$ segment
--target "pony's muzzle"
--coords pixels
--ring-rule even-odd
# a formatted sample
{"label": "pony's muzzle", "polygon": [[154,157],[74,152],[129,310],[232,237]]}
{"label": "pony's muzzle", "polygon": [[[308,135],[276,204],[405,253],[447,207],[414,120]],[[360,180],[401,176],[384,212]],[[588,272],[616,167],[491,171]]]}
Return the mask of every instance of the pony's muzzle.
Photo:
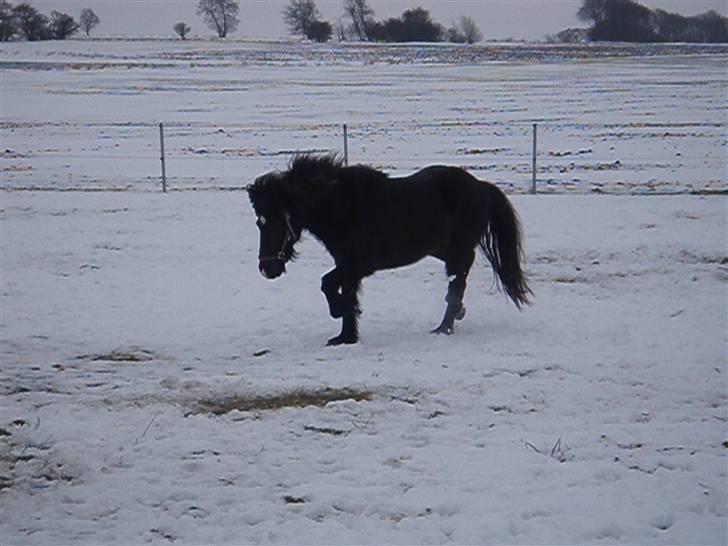
{"label": "pony's muzzle", "polygon": [[283,260],[274,259],[276,260],[268,260],[259,262],[259,270],[263,276],[267,279],[272,280],[277,278],[281,276],[285,271],[285,265]]}

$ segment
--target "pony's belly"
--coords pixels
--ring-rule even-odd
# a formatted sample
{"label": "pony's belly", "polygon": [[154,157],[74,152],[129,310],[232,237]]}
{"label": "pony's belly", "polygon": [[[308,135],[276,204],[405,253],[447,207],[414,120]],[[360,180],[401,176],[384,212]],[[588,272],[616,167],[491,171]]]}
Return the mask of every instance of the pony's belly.
{"label": "pony's belly", "polygon": [[425,249],[411,249],[407,252],[403,252],[400,248],[400,251],[392,253],[388,255],[380,256],[377,265],[377,269],[393,269],[410,265],[419,261],[432,253]]}

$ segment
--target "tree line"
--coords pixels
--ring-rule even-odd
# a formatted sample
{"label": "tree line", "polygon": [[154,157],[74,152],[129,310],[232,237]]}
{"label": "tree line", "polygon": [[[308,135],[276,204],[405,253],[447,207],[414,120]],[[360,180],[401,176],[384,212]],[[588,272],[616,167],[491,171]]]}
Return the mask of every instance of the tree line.
{"label": "tree line", "polygon": [[722,43],[728,42],[728,19],[713,11],[690,17],[668,12],[660,9],[652,10],[632,0],[584,0],[577,14],[578,18],[583,21],[592,22],[592,26],[587,32],[588,38],[595,41],[652,42],[677,42]]}
{"label": "tree line", "polygon": [[21,38],[31,41],[46,40],[63,40],[75,34],[80,30],[88,34],[99,24],[100,20],[93,10],[87,8],[82,10],[78,23],[70,14],[52,10],[49,16],[42,14],[29,3],[25,2],[15,5],[6,0],[0,0],[0,41],[6,41]]}
{"label": "tree line", "polygon": [[[334,25],[323,20],[314,0],[291,0],[282,10],[282,17],[291,34],[323,43],[334,37],[341,41],[352,40],[390,42],[429,42],[448,41],[458,43],[474,43],[482,40],[482,34],[471,16],[460,16],[449,28],[433,21],[428,10],[420,7],[405,10],[401,16],[380,20],[375,20],[375,13],[366,0],[343,0],[343,15]],[[598,41],[649,42],[700,42],[707,43],[728,42],[728,19],[713,11],[691,17],[684,16],[659,9],[652,10],[633,0],[583,0],[577,13],[578,19],[593,23],[586,33],[588,39]],[[69,14],[53,11],[47,16],[39,12],[28,1],[13,6],[8,0],[0,0],[0,40],[24,39],[31,40],[65,39],[82,30],[87,36],[101,21],[92,9],[83,9],[78,22]],[[238,0],[198,0],[196,13],[221,39],[237,30],[240,19],[240,9]],[[186,22],[178,22],[173,27],[174,32],[184,40],[192,29]],[[579,37],[583,31],[570,29],[559,35]]]}
{"label": "tree line", "polygon": [[[482,34],[473,19],[467,16],[461,16],[449,29],[432,20],[429,11],[419,7],[406,10],[401,17],[378,21],[374,20],[374,11],[365,0],[343,0],[344,15],[335,25],[322,19],[315,0],[290,0],[281,13],[290,34],[318,42],[326,42],[334,36],[341,41],[352,40],[398,42],[418,41],[429,42],[446,40],[461,43],[474,43],[482,40]],[[209,28],[214,31],[222,38],[235,31],[239,23],[239,6],[237,0],[198,0],[197,14],[201,16]],[[183,40],[189,31],[189,26],[184,23],[177,23],[173,28]]]}
{"label": "tree line", "polygon": [[429,10],[419,7],[405,10],[401,16],[378,21],[374,17],[375,13],[366,0],[343,0],[344,15],[334,26],[320,19],[320,14],[314,0],[292,0],[283,10],[283,18],[291,34],[318,41],[328,41],[336,32],[336,38],[341,41],[351,40],[393,42],[427,42],[448,41],[460,43],[474,43],[482,40],[482,34],[473,19],[468,16],[462,16],[448,28],[432,20]]}
{"label": "tree line", "polygon": [[[482,34],[471,17],[462,16],[448,28],[432,20],[428,10],[418,7],[404,11],[401,17],[395,17],[380,21],[374,20],[374,11],[365,0],[343,0],[343,15],[335,25],[323,20],[314,0],[292,0],[283,8],[282,17],[291,34],[319,42],[329,41],[333,36],[340,40],[400,42],[416,41],[431,42],[444,40],[461,43],[473,43],[482,40]],[[101,21],[91,8],[82,10],[78,23],[71,15],[55,11],[48,16],[41,13],[27,1],[14,6],[7,0],[0,0],[0,39],[4,41],[16,39],[36,40],[65,39],[82,30],[88,36]],[[196,13],[218,37],[224,38],[237,30],[240,20],[240,8],[238,0],[198,0]],[[181,39],[186,39],[192,28],[185,22],[178,22],[171,27]]]}

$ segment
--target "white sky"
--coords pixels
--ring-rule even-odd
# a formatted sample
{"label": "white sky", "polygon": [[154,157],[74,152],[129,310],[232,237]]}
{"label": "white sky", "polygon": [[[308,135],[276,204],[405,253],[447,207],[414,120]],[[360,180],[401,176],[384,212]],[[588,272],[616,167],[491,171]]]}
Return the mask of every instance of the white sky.
{"label": "white sky", "polygon": [[[575,18],[582,0],[369,0],[369,4],[375,11],[376,20],[398,15],[407,9],[418,6],[429,9],[435,21],[448,25],[459,15],[470,15],[478,24],[486,39],[513,38],[542,38],[571,26],[584,26]],[[31,4],[44,13],[56,10],[68,13],[77,18],[84,7],[91,7],[102,20],[95,35],[154,35],[161,36],[174,35],[172,28],[176,22],[187,22],[192,28],[192,33],[202,36],[213,35],[194,11],[198,0],[30,0]],[[287,36],[287,32],[281,17],[282,8],[288,4],[288,0],[239,0],[241,22],[235,37],[257,37],[280,38]],[[641,0],[642,5],[692,15],[712,9],[723,15],[728,14],[728,2],[724,0]],[[343,15],[342,0],[316,0],[323,19],[333,22]],[[10,0],[14,5],[21,0]]]}

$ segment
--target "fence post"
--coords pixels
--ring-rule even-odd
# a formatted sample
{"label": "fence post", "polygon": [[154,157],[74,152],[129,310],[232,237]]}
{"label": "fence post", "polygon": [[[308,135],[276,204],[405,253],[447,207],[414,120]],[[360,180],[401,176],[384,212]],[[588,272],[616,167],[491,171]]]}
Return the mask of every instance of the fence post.
{"label": "fence post", "polygon": [[537,123],[533,123],[533,139],[532,162],[532,180],[531,193],[534,194],[536,193],[537,162]]}
{"label": "fence post", "polygon": [[166,172],[165,159],[164,136],[163,124],[161,121],[159,125],[160,133],[160,143],[161,153],[160,153],[162,172],[162,189],[166,194]]}
{"label": "fence post", "polygon": [[343,129],[344,151],[344,162],[345,166],[348,166],[348,138],[347,125],[345,122],[343,125]]}

